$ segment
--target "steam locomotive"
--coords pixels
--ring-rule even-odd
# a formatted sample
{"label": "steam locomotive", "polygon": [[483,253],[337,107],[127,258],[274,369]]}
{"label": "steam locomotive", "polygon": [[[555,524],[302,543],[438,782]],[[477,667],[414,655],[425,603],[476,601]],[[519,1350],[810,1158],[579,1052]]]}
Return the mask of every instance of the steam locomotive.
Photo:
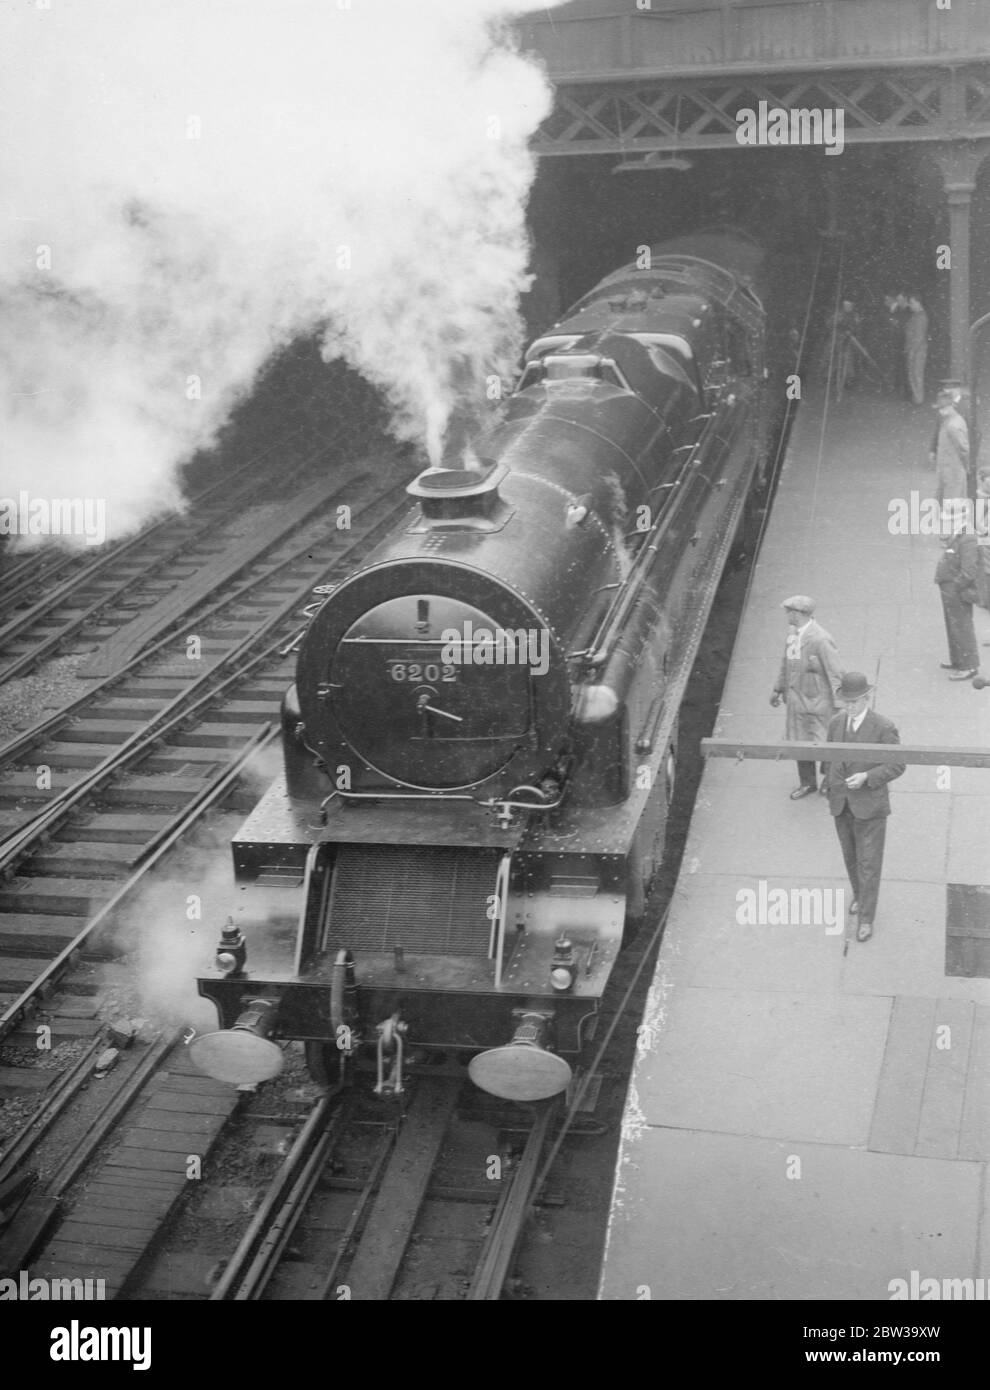
{"label": "steam locomotive", "polygon": [[263,949],[289,920],[294,938],[280,965],[248,971],[246,931],[231,920],[221,935],[215,971],[197,983],[217,1007],[222,1028],[192,1042],[194,1062],[211,1075],[241,1084],[273,1076],[283,1061],[278,1039],[304,1040],[311,1073],[323,1082],[358,1052],[376,1063],[376,1089],[400,1089],[411,1058],[439,1051],[466,1065],[475,1084],[501,1097],[535,1101],[566,1089],[630,922],[641,916],[651,878],[660,860],[675,768],[678,708],[721,574],[743,520],[767,433],[766,311],[760,294],[765,252],[744,234],[716,231],[663,244],[604,279],[528,349],[517,386],[492,425],[474,441],[472,462],[426,469],[408,487],[411,510],[364,564],[329,593],[309,622],[282,715],[285,770],[232,842],[236,878],[259,894]]}

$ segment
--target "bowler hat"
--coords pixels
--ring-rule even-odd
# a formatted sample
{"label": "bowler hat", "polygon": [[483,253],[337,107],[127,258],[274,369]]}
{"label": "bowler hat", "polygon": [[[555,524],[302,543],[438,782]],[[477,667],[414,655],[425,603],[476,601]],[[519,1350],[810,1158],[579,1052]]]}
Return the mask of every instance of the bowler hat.
{"label": "bowler hat", "polygon": [[784,601],[781,605],[782,609],[798,611],[810,615],[814,612],[815,604],[813,599],[805,595],[795,595]]}
{"label": "bowler hat", "polygon": [[836,693],[841,700],[855,700],[870,692],[873,688],[869,683],[866,676],[862,673],[854,671],[847,671],[843,676]]}

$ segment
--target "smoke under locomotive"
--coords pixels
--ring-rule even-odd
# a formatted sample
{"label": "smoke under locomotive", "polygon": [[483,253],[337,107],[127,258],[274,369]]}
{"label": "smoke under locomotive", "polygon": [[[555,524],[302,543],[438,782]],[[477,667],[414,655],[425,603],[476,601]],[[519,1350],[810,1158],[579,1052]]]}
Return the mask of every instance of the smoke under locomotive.
{"label": "smoke under locomotive", "polygon": [[260,1081],[282,1065],[277,1039],[304,1040],[311,1071],[322,1080],[362,1046],[377,1049],[379,1087],[401,1087],[405,1051],[459,1053],[476,1084],[497,1095],[531,1101],[563,1091],[596,1015],[628,921],[639,916],[662,850],[674,768],[679,702],[765,446],[766,315],[759,293],[763,251],[742,233],[712,232],[655,247],[648,268],[629,265],[607,277],[529,348],[519,383],[494,424],[472,444],[479,467],[429,469],[408,486],[412,510],[372,555],[326,597],[301,640],[296,679],[283,704],[284,777],[271,788],[232,843],[238,881],[272,888],[297,907],[293,959],[280,971],[250,972],[240,927],[224,931],[214,973],[197,983],[218,1008],[222,1029],[192,1042],[193,1059],[206,1072],[232,1082]]}

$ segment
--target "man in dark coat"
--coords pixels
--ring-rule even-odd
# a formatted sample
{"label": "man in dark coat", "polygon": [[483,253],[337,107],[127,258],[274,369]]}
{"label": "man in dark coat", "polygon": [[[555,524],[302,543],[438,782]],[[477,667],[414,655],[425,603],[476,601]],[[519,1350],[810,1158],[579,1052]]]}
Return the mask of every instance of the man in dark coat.
{"label": "man in dark coat", "polygon": [[[806,595],[796,595],[782,602],[788,621],[788,633],[778,678],[769,701],[775,707],[786,698],[785,738],[789,740],[821,742],[825,739],[829,721],[835,710],[834,692],[842,676],[832,636],[813,619],[814,601]],[[798,761],[799,786],[789,795],[796,800],[818,790],[815,761]]]}
{"label": "man in dark coat", "polygon": [[906,296],[902,293],[892,296],[885,296],[887,340],[887,378],[891,384],[892,393],[899,398],[910,397],[906,368],[905,353],[905,322],[908,312]]}
{"label": "man in dark coat", "polygon": [[858,335],[862,323],[853,301],[844,298],[833,318],[833,331],[835,339],[835,351],[834,368],[837,394],[840,398],[843,390],[855,388],[857,375]]}
{"label": "man in dark coat", "polygon": [[943,669],[949,670],[949,680],[968,680],[979,673],[979,656],[973,617],[973,604],[979,601],[978,581],[980,566],[979,548],[970,519],[970,508],[966,499],[956,499],[946,503],[943,509],[943,525],[947,532],[941,539],[943,550],[935,574],[935,583],[940,587],[950,660],[941,664]]}
{"label": "man in dark coat", "polygon": [[906,371],[912,399],[916,405],[924,405],[925,373],[928,345],[928,317],[917,294],[908,295],[908,314],[905,320],[905,353]]}
{"label": "man in dark coat", "polygon": [[[861,943],[869,940],[873,932],[884,851],[886,820],[891,811],[887,784],[904,773],[906,764],[834,761],[827,764],[826,784],[830,811],[835,820],[836,830],[853,894],[850,912],[858,917],[856,937]],[[868,708],[871,687],[862,672],[845,672],[837,692],[837,701],[845,707],[829,723],[827,741],[832,743],[899,744],[899,734],[892,721]]]}

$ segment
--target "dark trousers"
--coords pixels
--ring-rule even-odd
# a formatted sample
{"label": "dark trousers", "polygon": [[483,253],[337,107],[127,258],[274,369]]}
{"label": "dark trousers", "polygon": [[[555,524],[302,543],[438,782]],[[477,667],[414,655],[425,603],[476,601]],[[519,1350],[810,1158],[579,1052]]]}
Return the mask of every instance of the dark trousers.
{"label": "dark trousers", "polygon": [[858,901],[860,922],[874,922],[881,875],[887,816],[882,815],[865,819],[855,818],[847,804],[834,819],[838,837],[854,898]]}
{"label": "dark trousers", "polygon": [[[816,765],[815,761],[797,761],[797,766],[800,785],[817,788]],[[827,765],[823,763],[821,767],[821,776],[825,778]]]}
{"label": "dark trousers", "polygon": [[887,375],[894,395],[902,399],[910,397],[904,353],[903,340],[899,337],[890,344]]}
{"label": "dark trousers", "polygon": [[962,601],[950,585],[940,584],[940,589],[947,636],[949,660],[958,670],[973,670],[978,668],[980,663],[973,619],[973,604]]}

